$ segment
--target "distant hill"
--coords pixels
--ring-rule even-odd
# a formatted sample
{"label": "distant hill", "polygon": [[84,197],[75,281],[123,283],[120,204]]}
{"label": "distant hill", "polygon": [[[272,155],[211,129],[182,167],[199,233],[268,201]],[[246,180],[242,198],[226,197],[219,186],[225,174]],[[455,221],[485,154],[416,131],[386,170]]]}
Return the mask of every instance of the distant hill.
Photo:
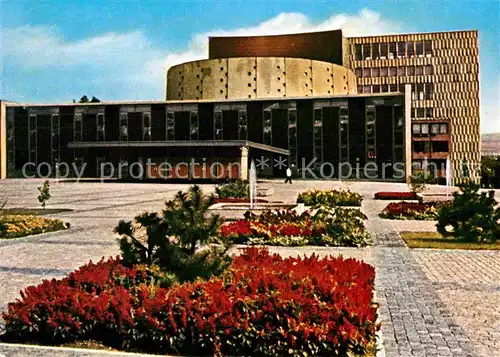
{"label": "distant hill", "polygon": [[500,133],[491,133],[487,134],[483,134],[481,135],[482,147],[481,152],[482,150],[482,155],[485,155],[500,156]]}

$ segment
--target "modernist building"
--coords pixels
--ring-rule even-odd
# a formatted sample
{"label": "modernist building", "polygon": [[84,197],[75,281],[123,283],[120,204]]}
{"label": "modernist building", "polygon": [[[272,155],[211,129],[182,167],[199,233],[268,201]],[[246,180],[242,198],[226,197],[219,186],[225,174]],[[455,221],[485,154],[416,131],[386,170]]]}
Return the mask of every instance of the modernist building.
{"label": "modernist building", "polygon": [[[1,177],[17,177],[28,162],[33,169],[43,163],[53,165],[72,162],[77,168],[86,163],[85,176],[100,176],[103,163],[147,162],[192,163],[164,173],[164,168],[154,164],[147,167],[147,175],[175,177],[246,177],[249,159],[264,159],[271,163],[286,160],[286,165],[261,166],[261,174],[280,175],[288,165],[293,165],[302,173],[321,172],[329,177],[338,177],[338,163],[350,163],[352,167],[362,167],[369,163],[376,164],[379,179],[405,179],[426,159],[443,168],[448,154],[454,164],[455,178],[461,173],[461,162],[475,163],[480,161],[477,31],[472,31],[351,38],[343,37],[341,30],[290,35],[245,37],[209,37],[209,59],[172,66],[167,73],[166,101],[157,101],[38,105],[2,103],[0,130]],[[403,176],[395,175],[394,163],[404,164]],[[364,177],[358,170],[354,170],[353,177]],[[206,168],[217,162],[216,171]]]}

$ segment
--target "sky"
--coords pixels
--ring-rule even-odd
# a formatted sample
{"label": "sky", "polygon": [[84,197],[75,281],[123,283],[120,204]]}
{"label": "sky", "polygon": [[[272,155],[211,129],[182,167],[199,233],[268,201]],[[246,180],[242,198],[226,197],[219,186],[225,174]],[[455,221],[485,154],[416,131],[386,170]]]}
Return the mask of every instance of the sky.
{"label": "sky", "polygon": [[184,62],[208,57],[208,35],[250,35],[290,33],[343,28],[345,36],[355,36],[415,32],[428,32],[475,29],[479,30],[480,50],[480,79],[481,133],[500,132],[500,0],[490,1],[418,1],[356,1],[352,0],[334,1],[189,1],[147,0],[60,0],[56,1],[36,0],[0,0],[0,99],[25,102],[70,102],[85,94],[104,100],[136,100],[165,99],[165,72],[170,66]]}

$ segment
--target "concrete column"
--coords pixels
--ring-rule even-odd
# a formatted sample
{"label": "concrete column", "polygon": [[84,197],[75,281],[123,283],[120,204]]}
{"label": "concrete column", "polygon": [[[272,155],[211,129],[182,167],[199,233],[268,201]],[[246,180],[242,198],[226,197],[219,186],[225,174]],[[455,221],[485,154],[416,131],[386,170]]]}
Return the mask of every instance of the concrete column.
{"label": "concrete column", "polygon": [[248,180],[249,178],[249,164],[248,160],[249,148],[245,146],[244,147],[240,147],[241,152],[240,163],[240,179],[244,180]]}
{"label": "concrete column", "polygon": [[404,138],[405,142],[404,148],[405,152],[405,174],[406,182],[410,184],[410,177],[412,174],[412,135],[411,112],[411,85],[406,83],[404,94],[404,130],[405,134]]}

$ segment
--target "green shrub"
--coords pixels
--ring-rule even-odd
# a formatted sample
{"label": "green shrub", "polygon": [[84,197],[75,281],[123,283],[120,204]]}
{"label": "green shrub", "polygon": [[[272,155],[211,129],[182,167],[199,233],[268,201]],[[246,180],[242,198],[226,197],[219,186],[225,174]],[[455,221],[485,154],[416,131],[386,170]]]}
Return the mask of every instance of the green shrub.
{"label": "green shrub", "polygon": [[307,206],[323,205],[332,207],[337,206],[361,206],[362,197],[359,193],[353,192],[349,190],[322,190],[312,189],[307,191],[299,193],[297,199],[297,203],[303,203]]}
{"label": "green shrub", "polygon": [[130,266],[137,264],[158,265],[163,271],[175,274],[180,281],[192,281],[199,277],[206,278],[220,274],[231,264],[231,259],[226,253],[230,246],[223,242],[222,246],[207,248],[209,241],[217,235],[221,221],[219,215],[209,214],[208,210],[213,200],[213,196],[205,196],[199,186],[192,186],[188,192],[178,192],[174,199],[166,203],[166,208],[160,213],[144,213],[135,217],[135,223],[120,221],[114,231],[122,236],[119,240],[124,265]]}
{"label": "green shrub", "polygon": [[481,242],[494,243],[500,235],[500,207],[496,207],[497,203],[494,198],[494,191],[484,192],[479,193],[479,186],[472,182],[461,186],[461,192],[453,192],[453,201],[449,204],[442,206],[438,213],[437,231],[446,237],[451,237],[468,242]]}
{"label": "green shrub", "polygon": [[215,190],[218,198],[220,199],[231,198],[249,198],[249,186],[248,182],[241,180],[236,180],[226,184],[216,186]]}

